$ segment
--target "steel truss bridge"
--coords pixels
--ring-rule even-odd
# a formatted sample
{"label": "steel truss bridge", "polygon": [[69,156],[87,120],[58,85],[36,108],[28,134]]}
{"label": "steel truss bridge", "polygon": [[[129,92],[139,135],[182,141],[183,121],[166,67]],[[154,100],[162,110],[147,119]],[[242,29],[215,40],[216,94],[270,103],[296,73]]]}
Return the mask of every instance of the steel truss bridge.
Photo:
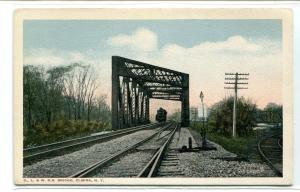
{"label": "steel truss bridge", "polygon": [[112,129],[119,129],[148,123],[150,122],[149,115],[149,98],[178,101],[181,101],[181,121],[182,126],[189,126],[189,75],[184,73],[152,65],[118,56],[112,56]]}

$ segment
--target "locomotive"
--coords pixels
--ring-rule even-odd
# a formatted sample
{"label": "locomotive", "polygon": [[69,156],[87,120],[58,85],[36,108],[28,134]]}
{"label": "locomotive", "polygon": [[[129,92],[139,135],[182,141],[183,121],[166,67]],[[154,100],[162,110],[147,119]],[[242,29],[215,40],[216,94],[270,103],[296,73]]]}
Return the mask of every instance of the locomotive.
{"label": "locomotive", "polygon": [[156,117],[156,121],[161,122],[165,122],[167,118],[167,111],[164,109],[160,107],[157,111]]}

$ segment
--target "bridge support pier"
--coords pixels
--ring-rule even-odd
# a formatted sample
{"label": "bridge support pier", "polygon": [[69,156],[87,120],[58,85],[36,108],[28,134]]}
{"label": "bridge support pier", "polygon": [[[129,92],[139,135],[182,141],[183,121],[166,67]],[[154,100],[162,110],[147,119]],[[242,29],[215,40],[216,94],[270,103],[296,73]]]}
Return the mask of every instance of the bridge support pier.
{"label": "bridge support pier", "polygon": [[182,95],[181,112],[181,126],[184,127],[189,127],[190,123],[189,114],[190,116],[189,107],[189,76],[190,75],[187,74],[183,75],[183,84],[184,86],[182,90]]}

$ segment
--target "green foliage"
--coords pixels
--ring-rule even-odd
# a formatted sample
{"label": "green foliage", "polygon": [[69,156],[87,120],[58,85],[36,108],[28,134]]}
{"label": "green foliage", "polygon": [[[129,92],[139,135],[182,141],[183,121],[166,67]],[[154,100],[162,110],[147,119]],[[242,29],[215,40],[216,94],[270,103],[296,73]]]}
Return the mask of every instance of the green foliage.
{"label": "green foliage", "polygon": [[[233,97],[222,100],[211,107],[209,116],[208,127],[214,132],[222,135],[229,136],[232,134],[232,125],[233,117],[232,119],[233,109]],[[246,136],[252,133],[253,129],[252,129],[256,124],[256,109],[257,111],[256,105],[249,100],[247,100],[242,97],[237,100],[237,117],[236,121],[237,129],[237,136]]]}
{"label": "green foliage", "polygon": [[[232,121],[233,101],[233,97],[225,99],[215,104],[210,108],[210,112],[208,122],[205,122],[206,132],[206,137],[211,141],[217,143],[227,150],[236,154],[240,156],[247,157],[251,154],[253,149],[252,146],[256,144],[257,140],[256,135],[257,131],[254,131],[253,128],[257,122],[266,122],[270,121],[272,122],[277,121],[282,122],[282,106],[274,103],[269,103],[263,110],[257,109],[256,105],[249,100],[243,98],[239,98],[237,102],[237,131],[238,137],[235,138],[231,137],[232,133]],[[196,123],[191,123],[191,127],[198,132],[202,133],[203,129],[202,122],[194,122]]]}
{"label": "green foliage", "polygon": [[[251,151],[250,146],[254,143],[256,142],[255,131],[250,134],[246,136],[239,137],[233,138],[213,131],[212,127],[208,127],[208,132],[207,130],[206,135],[207,139],[220,145],[225,149],[238,155],[243,157],[247,157]],[[192,124],[191,125],[192,129],[196,131],[201,134],[202,132],[202,122],[197,122]],[[207,124],[204,125],[207,126]]]}
{"label": "green foliage", "polygon": [[222,147],[228,151],[232,152],[240,156],[246,157],[249,155],[250,151],[249,146],[250,148],[251,144],[255,142],[255,138],[254,134],[249,135],[245,137],[240,137],[232,138],[224,136],[211,132],[210,131],[207,135],[208,139],[222,146]]}
{"label": "green foliage", "polygon": [[62,119],[55,121],[50,124],[46,126],[39,123],[35,125],[30,129],[30,133],[24,135],[24,145],[27,146],[39,145],[67,139],[81,136],[88,135],[92,133],[111,130],[110,123],[107,123],[92,121],[89,122],[81,120],[76,121],[72,120]]}
{"label": "green foliage", "polygon": [[96,95],[95,92],[99,83],[97,80],[97,76],[91,66],[75,63],[75,64],[53,67],[46,70],[40,66],[25,65],[23,69],[23,105],[24,145],[35,145],[55,141],[69,137],[95,132],[110,128],[111,111],[106,101],[106,95]]}
{"label": "green foliage", "polygon": [[282,123],[282,105],[280,105],[275,103],[269,102],[263,110],[259,109],[257,112],[257,121],[263,123]]}

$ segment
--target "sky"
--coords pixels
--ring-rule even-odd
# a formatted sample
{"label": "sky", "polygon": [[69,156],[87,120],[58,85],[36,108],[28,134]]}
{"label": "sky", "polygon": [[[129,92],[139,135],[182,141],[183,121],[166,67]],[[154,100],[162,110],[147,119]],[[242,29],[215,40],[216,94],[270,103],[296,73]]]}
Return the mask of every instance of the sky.
{"label": "sky", "polygon": [[[116,55],[184,72],[190,74],[190,106],[200,106],[199,92],[204,91],[204,102],[207,107],[234,93],[230,90],[224,90],[224,84],[225,72],[231,72],[250,73],[248,89],[238,91],[238,95],[251,99],[258,107],[262,108],[270,102],[282,104],[282,67],[283,63],[282,50],[282,26],[280,20],[201,20],[194,19],[190,20],[59,20],[24,20],[24,45],[24,64],[48,66],[66,65],[76,62],[80,62],[92,65],[98,73],[99,81],[99,94],[107,94],[109,104],[111,91],[111,56]],[[180,107],[180,103],[176,102],[160,100],[150,100],[151,111],[155,111],[159,105],[172,112]]]}

